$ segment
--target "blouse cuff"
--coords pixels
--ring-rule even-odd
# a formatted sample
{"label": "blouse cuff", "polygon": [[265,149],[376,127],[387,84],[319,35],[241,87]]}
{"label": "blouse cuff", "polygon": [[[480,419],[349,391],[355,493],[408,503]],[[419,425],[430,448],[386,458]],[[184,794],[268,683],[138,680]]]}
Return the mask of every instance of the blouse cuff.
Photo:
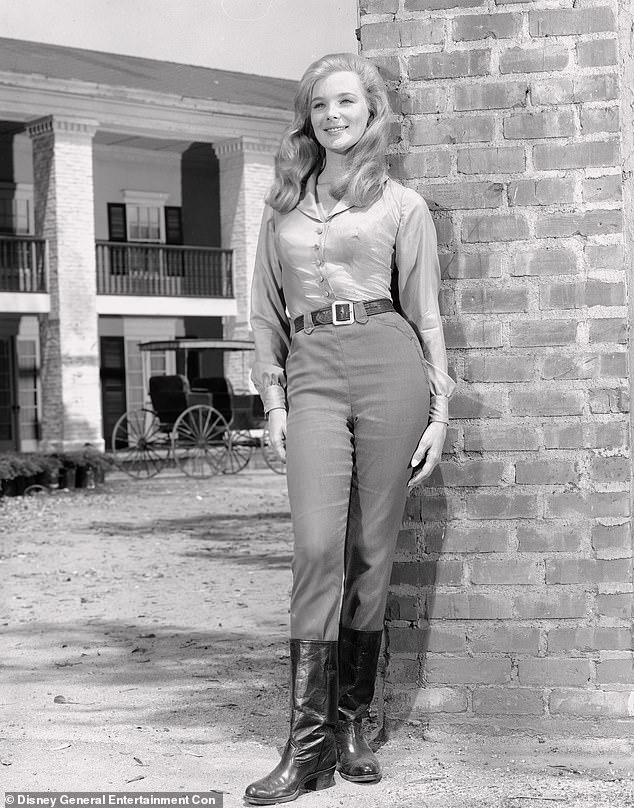
{"label": "blouse cuff", "polygon": [[449,397],[445,395],[439,394],[437,395],[431,395],[430,399],[429,422],[439,422],[449,424],[448,407]]}
{"label": "blouse cuff", "polygon": [[280,385],[270,385],[261,389],[261,395],[265,412],[267,415],[269,411],[276,408],[282,408],[286,410],[286,400],[285,389]]}

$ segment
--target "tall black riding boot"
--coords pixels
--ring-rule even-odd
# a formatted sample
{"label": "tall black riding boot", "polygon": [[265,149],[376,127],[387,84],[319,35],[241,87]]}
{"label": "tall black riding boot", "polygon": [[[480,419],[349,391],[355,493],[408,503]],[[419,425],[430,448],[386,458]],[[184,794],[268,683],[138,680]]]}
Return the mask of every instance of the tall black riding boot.
{"label": "tall black riding boot", "polygon": [[371,704],[374,693],[376,675],[381,644],[382,631],[360,631],[341,627],[338,646],[339,672],[339,692],[338,721],[335,733],[338,763],[337,767],[342,777],[353,782],[378,782],[381,778],[381,768],[378,760],[369,746],[363,734],[362,719]]}
{"label": "tall black riding boot", "polygon": [[280,762],[270,774],[248,786],[245,793],[246,800],[252,804],[267,805],[295,800],[303,790],[319,790],[334,785],[334,774],[337,758],[334,730],[337,719],[337,643],[328,641],[299,640],[291,639],[290,644],[291,670],[291,719],[290,734]]}

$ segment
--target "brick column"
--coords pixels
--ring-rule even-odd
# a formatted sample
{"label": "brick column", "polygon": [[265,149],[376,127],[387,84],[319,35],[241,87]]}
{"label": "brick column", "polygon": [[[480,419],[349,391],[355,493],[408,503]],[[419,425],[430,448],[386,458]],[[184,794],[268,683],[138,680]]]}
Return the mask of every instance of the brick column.
{"label": "brick column", "polygon": [[[233,270],[234,292],[237,304],[237,318],[223,318],[224,337],[237,339],[249,337],[250,289],[258,237],[265,198],[274,178],[274,159],[278,142],[248,137],[241,137],[213,144],[219,161],[222,246],[233,250]],[[249,375],[252,358],[250,353],[240,354],[227,354],[225,361],[225,373],[232,383],[236,392],[249,390]]]}
{"label": "brick column", "polygon": [[94,121],[55,116],[38,119],[27,127],[33,146],[35,233],[47,240],[51,310],[49,316],[41,319],[42,365],[42,448],[56,450],[80,448],[87,442],[103,450],[99,369],[98,319],[96,308],[96,286],[92,140],[98,124]]}
{"label": "brick column", "polygon": [[[619,4],[614,0],[593,0],[573,7],[569,0],[541,0],[520,4],[507,0],[360,0],[362,48],[387,76],[395,105],[392,172],[427,199],[437,224],[444,280],[441,300],[450,358],[460,388],[449,409],[452,417],[444,460],[427,486],[410,496],[394,569],[388,617],[388,663],[385,714],[396,721],[411,717],[444,725],[565,727],[611,719],[611,731],[631,732],[634,671],[631,652],[632,556],[628,396],[628,283],[624,253],[624,218],[632,219],[631,200],[624,216],[619,129],[632,126],[631,96],[632,58],[627,13],[623,14],[620,57],[618,34]],[[627,118],[619,121],[619,100],[626,91]],[[631,130],[627,128],[628,162],[631,166]]]}

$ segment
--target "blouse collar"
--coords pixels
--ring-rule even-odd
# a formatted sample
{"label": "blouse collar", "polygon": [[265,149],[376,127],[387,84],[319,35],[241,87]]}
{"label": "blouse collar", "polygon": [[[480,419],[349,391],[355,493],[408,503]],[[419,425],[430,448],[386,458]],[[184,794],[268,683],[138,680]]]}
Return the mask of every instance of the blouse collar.
{"label": "blouse collar", "polygon": [[[328,221],[337,215],[355,206],[345,194],[326,215],[323,209],[317,201],[316,194],[316,182],[317,176],[313,173],[307,179],[303,196],[298,203],[296,207],[305,215],[320,222]],[[386,173],[383,179],[384,184],[388,181],[389,177]]]}

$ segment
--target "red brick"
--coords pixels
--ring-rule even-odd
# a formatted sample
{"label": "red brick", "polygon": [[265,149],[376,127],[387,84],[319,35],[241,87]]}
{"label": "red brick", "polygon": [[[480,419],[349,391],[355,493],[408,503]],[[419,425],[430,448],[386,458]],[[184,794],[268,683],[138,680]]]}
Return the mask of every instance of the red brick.
{"label": "red brick", "polygon": [[533,104],[538,105],[551,106],[572,103],[574,99],[574,86],[571,78],[561,77],[535,80],[531,88],[531,97]]}
{"label": "red brick", "polygon": [[607,493],[563,493],[551,495],[547,501],[548,513],[554,516],[570,518],[585,518],[624,517],[629,516],[629,498],[627,493],[617,492],[609,492]]}
{"label": "red brick", "polygon": [[565,46],[549,44],[545,46],[527,48],[515,47],[505,50],[500,57],[500,73],[504,74],[511,73],[546,72],[562,70],[566,68],[570,59],[570,52]]}
{"label": "red brick", "polygon": [[407,499],[405,511],[407,518],[420,523],[423,519],[428,520],[436,520],[441,521],[445,519],[458,518],[460,505],[458,500],[447,495],[447,493],[440,495],[435,495],[424,489],[422,495],[410,494]]}
{"label": "red brick", "polygon": [[518,551],[523,552],[573,552],[581,550],[583,532],[578,525],[570,526],[551,520],[541,520],[534,523],[521,523],[517,529]]}
{"label": "red brick", "polygon": [[617,559],[613,560],[584,558],[580,559],[558,558],[546,559],[546,579],[548,584],[597,583],[626,583],[632,579],[632,566],[631,559]]}
{"label": "red brick", "polygon": [[624,257],[623,252],[623,246],[620,244],[609,244],[605,245],[586,245],[584,252],[588,267],[592,269],[602,269],[617,270],[622,269]]}
{"label": "red brick", "polygon": [[495,353],[487,355],[470,357],[465,358],[464,380],[472,382],[499,382],[530,381],[534,376],[534,363],[532,359],[523,355],[501,355]]}
{"label": "red brick", "polygon": [[630,650],[632,643],[631,631],[625,628],[611,627],[595,627],[584,626],[575,628],[565,627],[552,628],[548,634],[548,651],[581,652],[616,650]]}
{"label": "red brick", "polygon": [[466,15],[460,16],[455,19],[453,27],[453,40],[458,41],[466,41],[490,38],[507,38],[516,36],[521,28],[522,18],[520,14],[508,13],[501,13],[493,14]]}
{"label": "red brick", "polygon": [[586,616],[586,596],[573,587],[555,586],[527,594],[519,595],[514,598],[514,607],[520,619],[561,619],[580,618]]}
{"label": "red brick", "polygon": [[386,712],[388,716],[394,711],[397,715],[406,715],[409,720],[426,717],[430,714],[443,713],[458,713],[467,711],[467,694],[457,689],[438,687],[431,688],[425,687],[386,694]]}
{"label": "red brick", "polygon": [[405,11],[428,11],[452,8],[466,8],[477,7],[485,5],[485,0],[405,0]]}
{"label": "red brick", "polygon": [[435,177],[446,176],[450,170],[450,156],[448,152],[436,151],[427,151],[404,154],[394,154],[388,155],[388,164],[391,174],[396,177]]}
{"label": "red brick", "polygon": [[589,393],[589,406],[592,413],[599,413],[603,414],[608,413],[625,413],[630,411],[629,396],[629,390],[621,388],[611,388],[603,389],[593,388]]}
{"label": "red brick", "polygon": [[572,102],[577,103],[596,101],[606,101],[615,100],[618,96],[619,90],[618,79],[618,75],[614,74],[600,74],[598,75],[588,75],[575,77],[573,81],[573,95]]}
{"label": "red brick", "polygon": [[622,184],[620,175],[608,175],[606,176],[584,180],[582,184],[582,190],[584,202],[605,202],[620,201],[622,194]]}
{"label": "red brick", "polygon": [[418,653],[425,650],[425,638],[426,634],[422,629],[415,627],[406,627],[390,626],[388,630],[388,649],[390,654],[414,653]]}
{"label": "red brick", "polygon": [[490,627],[479,624],[469,628],[467,634],[469,646],[475,653],[490,652],[500,653],[511,652],[529,654],[537,654],[540,642],[540,631],[536,628],[521,627],[513,628],[502,625],[497,622]]}
{"label": "red brick", "polygon": [[581,129],[583,135],[599,133],[614,133],[619,131],[620,120],[618,107],[597,108],[592,107],[590,108],[583,108],[581,112]]}
{"label": "red brick", "polygon": [[[634,685],[634,662],[631,656],[629,658],[605,660],[601,660],[597,665],[597,683],[601,684],[606,683],[621,685]],[[632,694],[634,697],[634,690]]]}
{"label": "red brick", "polygon": [[546,144],[533,146],[533,157],[534,165],[537,170],[561,170],[571,168],[587,168],[591,166],[614,166],[620,164],[619,145],[617,140],[610,141],[591,141],[562,145]]}
{"label": "red brick", "polygon": [[443,43],[444,39],[444,26],[441,19],[436,18],[401,21],[385,22],[373,24],[366,24],[361,27],[361,35],[362,49],[367,50],[406,47]]}
{"label": "red brick", "polygon": [[501,490],[493,493],[474,492],[467,495],[467,511],[472,519],[510,519],[533,518],[539,513],[538,499],[535,495],[521,494]]}
{"label": "red brick", "polygon": [[547,416],[580,415],[583,410],[585,399],[583,391],[578,390],[568,391],[550,388],[538,389],[533,388],[529,390],[513,390],[510,395],[510,410],[514,415],[537,416]]}
{"label": "red brick", "polygon": [[460,299],[462,311],[472,313],[494,313],[517,312],[527,312],[529,305],[527,288],[507,287],[480,287],[472,289],[463,292]]}
{"label": "red brick", "polygon": [[498,83],[482,83],[456,87],[455,94],[455,111],[501,109],[520,107],[526,107],[529,89],[527,82],[500,82]]}
{"label": "red brick", "polygon": [[[517,276],[529,276],[575,274],[578,270],[575,255],[572,251],[556,248],[525,250],[514,256],[514,264],[511,269],[511,274]],[[524,204],[522,201],[516,204]]]}
{"label": "red brick", "polygon": [[512,181],[508,185],[508,195],[509,205],[547,205],[573,203],[575,195],[575,178],[547,178],[545,179]]}
{"label": "red brick", "polygon": [[359,6],[361,15],[367,14],[396,13],[398,10],[399,0],[359,0]]}
{"label": "red brick", "polygon": [[572,137],[575,133],[575,120],[572,110],[567,109],[556,112],[528,113],[511,115],[504,120],[504,138],[509,139],[526,139]]}
{"label": "red brick", "polygon": [[434,115],[413,121],[409,139],[412,145],[431,145],[465,143],[483,141],[488,142],[493,140],[495,129],[495,120],[488,116],[468,116],[445,118]]}
{"label": "red brick", "polygon": [[449,216],[444,216],[435,214],[434,221],[437,237],[437,243],[442,248],[443,246],[452,244],[454,240],[453,222]]}
{"label": "red brick", "polygon": [[631,462],[630,458],[620,457],[605,457],[595,456],[592,460],[590,472],[593,480],[597,482],[624,482],[630,480]]}
{"label": "red brick", "polygon": [[439,306],[440,314],[444,317],[455,315],[456,311],[455,294],[453,289],[449,288],[440,289],[439,296]]}
{"label": "red brick", "polygon": [[544,426],[544,440],[546,448],[563,449],[602,448],[624,448],[627,444],[626,422],[614,422],[612,423],[587,423],[548,425]]}
{"label": "red brick", "polygon": [[438,86],[430,87],[428,82],[420,81],[422,82],[411,82],[406,86],[399,89],[399,94],[403,114],[412,115],[426,113],[436,113],[446,111],[448,107],[448,95],[445,89]]}
{"label": "red brick", "polygon": [[505,466],[502,462],[486,460],[476,460],[458,463],[454,461],[443,461],[436,468],[429,479],[429,486],[449,486],[453,487],[470,486],[496,486],[501,484]]}
{"label": "red brick", "polygon": [[592,320],[589,324],[589,339],[591,343],[604,343],[627,344],[627,320],[623,318],[601,318]]}
{"label": "red brick", "polygon": [[475,713],[490,715],[542,715],[544,711],[542,691],[525,688],[492,687],[476,689],[473,695],[473,709]]}
{"label": "red brick", "polygon": [[425,626],[426,637],[424,642],[426,651],[437,653],[459,653],[466,654],[466,635],[464,629],[457,628],[451,628],[444,625],[439,625],[435,622]]}
{"label": "red brick", "polygon": [[423,666],[425,681],[431,684],[447,684],[445,685],[478,683],[487,684],[503,684],[510,681],[511,674],[511,659],[477,658],[464,657],[436,658],[428,655]]}
{"label": "red brick", "polygon": [[565,659],[548,657],[544,658],[522,659],[519,663],[518,676],[520,684],[524,685],[573,686],[586,686],[591,678],[590,662],[586,659]]}
{"label": "red brick", "polygon": [[390,592],[388,596],[385,616],[387,620],[399,620],[416,621],[419,617],[419,609],[417,600],[415,596],[398,594]]}
{"label": "red brick", "polygon": [[461,322],[447,322],[444,327],[445,341],[448,348],[475,348],[500,347],[502,343],[501,327],[500,323],[473,322],[469,323]]}
{"label": "red brick", "polygon": [[575,213],[548,214],[536,222],[535,231],[536,238],[546,238],[550,237],[559,238],[579,235],[583,237],[619,233],[623,230],[622,211],[613,209],[593,210]]}
{"label": "red brick", "polygon": [[445,209],[469,209],[496,208],[501,206],[504,194],[504,187],[501,183],[489,182],[463,182],[454,184],[437,184],[420,188],[418,190],[427,202],[431,211],[436,208]]}
{"label": "red brick", "polygon": [[[632,549],[632,544],[631,527],[629,523],[625,523],[618,525],[611,525],[595,524],[592,528],[592,546],[597,553],[624,553],[630,556]],[[607,461],[612,458],[606,458]]]}
{"label": "red brick", "polygon": [[616,23],[612,9],[606,5],[602,7],[540,10],[529,12],[529,27],[530,35],[534,37],[565,36],[588,34],[616,30]]}
{"label": "red brick", "polygon": [[632,717],[631,705],[634,701],[634,691],[581,690],[577,691],[563,690],[554,690],[550,696],[550,711],[552,715],[563,714],[578,717],[598,717],[609,718]]}
{"label": "red brick", "polygon": [[418,659],[398,658],[391,656],[386,668],[385,679],[385,683],[419,683],[421,679],[420,662]]}
{"label": "red brick", "polygon": [[462,561],[423,561],[417,560],[403,562],[397,561],[393,564],[390,585],[407,585],[419,587],[433,585],[460,585],[462,581]]}
{"label": "red brick", "polygon": [[476,253],[472,254],[462,252],[458,253],[440,253],[439,257],[443,279],[455,279],[484,278],[500,277],[502,270],[502,257],[500,253]]}
{"label": "red brick", "polygon": [[632,593],[621,593],[617,594],[598,594],[596,600],[596,612],[603,617],[619,619],[630,622],[634,614],[634,602]]}
{"label": "red brick", "polygon": [[544,284],[540,291],[540,309],[575,309],[584,307],[607,306],[621,306],[626,304],[626,293],[624,284],[620,282],[609,282],[598,280],[590,280],[586,282],[559,283]]}
{"label": "red brick", "polygon": [[523,216],[515,215],[493,215],[491,216],[466,216],[463,221],[462,228],[462,239],[463,243],[486,242],[505,242],[529,239],[529,234],[527,222]]}
{"label": "red brick", "polygon": [[475,558],[472,562],[471,583],[478,585],[538,585],[544,583],[544,568],[541,561],[514,557],[508,557],[503,560],[492,560],[488,558]]}
{"label": "red brick", "polygon": [[479,523],[474,524],[467,522],[462,523],[453,521],[442,526],[440,530],[431,532],[426,536],[425,547],[427,553],[473,553],[506,552],[509,543],[508,530],[507,525],[483,525]]}
{"label": "red brick", "polygon": [[417,549],[417,539],[415,530],[411,529],[403,529],[399,531],[397,539],[396,552],[399,553],[415,553]]}
{"label": "red brick", "polygon": [[487,392],[486,395],[482,392],[470,389],[468,392],[459,392],[454,394],[449,403],[449,410],[450,418],[463,418],[467,419],[476,418],[498,418],[502,417],[503,401],[500,393],[493,393]]}
{"label": "red brick", "polygon": [[462,620],[491,620],[510,619],[512,615],[512,603],[507,596],[500,594],[480,594],[472,592],[461,592],[451,593],[435,592],[428,600],[428,611],[430,618],[437,619]]}
{"label": "red brick", "polygon": [[400,72],[400,64],[398,58],[395,56],[381,55],[379,56],[367,57],[374,63],[383,79],[387,83],[400,81],[401,77]]}
{"label": "red brick", "polygon": [[577,63],[582,67],[593,67],[608,66],[617,64],[617,39],[599,39],[582,42],[578,42],[576,46],[577,52]]}
{"label": "red brick", "polygon": [[608,377],[623,377],[627,374],[626,361],[626,354],[591,354],[567,355],[560,356],[552,355],[544,359],[541,376],[546,380],[577,379],[586,379]]}
{"label": "red brick", "polygon": [[539,321],[519,321],[510,323],[510,339],[512,347],[523,347],[569,345],[576,343],[577,322],[572,320],[543,320]]}
{"label": "red brick", "polygon": [[496,451],[501,452],[535,450],[539,449],[539,439],[536,431],[526,429],[517,424],[512,426],[499,425],[479,427],[471,425],[465,428],[465,451],[471,452]]}
{"label": "red brick", "polygon": [[421,79],[427,80],[487,75],[490,70],[491,52],[487,49],[480,50],[463,50],[426,53],[410,56],[408,60],[409,75],[412,80]]}
{"label": "red brick", "polygon": [[550,485],[579,483],[580,474],[573,460],[560,460],[550,459],[548,460],[526,461],[516,461],[516,480],[518,484],[541,485]]}
{"label": "red brick", "polygon": [[466,147],[459,150],[457,163],[458,173],[467,174],[494,174],[517,173],[523,172],[526,164],[524,148],[520,147]]}

